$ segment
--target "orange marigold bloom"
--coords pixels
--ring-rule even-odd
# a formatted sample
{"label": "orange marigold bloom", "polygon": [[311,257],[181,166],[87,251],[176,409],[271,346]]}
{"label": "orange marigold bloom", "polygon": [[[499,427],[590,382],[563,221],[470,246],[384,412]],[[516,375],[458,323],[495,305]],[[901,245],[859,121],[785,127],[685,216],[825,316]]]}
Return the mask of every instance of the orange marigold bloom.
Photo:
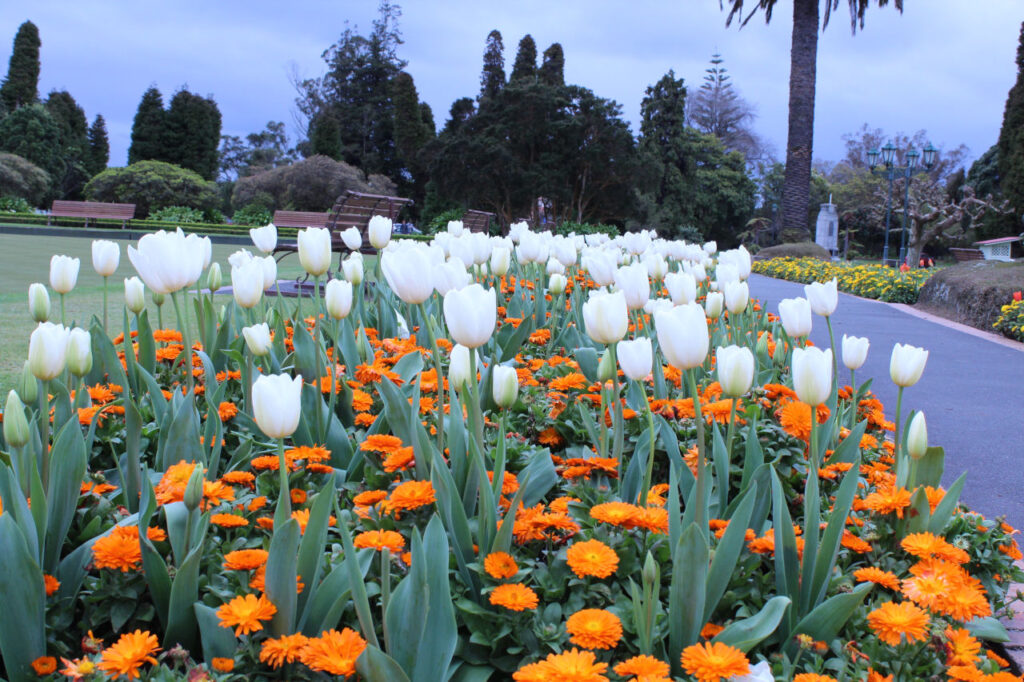
{"label": "orange marigold bloom", "polygon": [[594,653],[589,651],[582,651],[575,649],[557,654],[549,654],[546,659],[523,667],[513,674],[513,679],[517,682],[608,682],[609,678],[602,674],[606,672],[608,664],[596,662],[596,657]]}
{"label": "orange marigold bloom", "polygon": [[235,662],[233,658],[217,657],[213,657],[211,663],[212,669],[219,672],[232,672],[235,666]]}
{"label": "orange marigold bloom", "polygon": [[902,520],[904,511],[910,505],[911,493],[904,488],[897,488],[890,486],[879,489],[865,497],[863,503],[863,507],[879,514],[895,513]]}
{"label": "orange marigold bloom", "polygon": [[599,540],[593,539],[572,544],[567,551],[567,563],[576,575],[581,578],[591,576],[603,579],[615,573],[619,563],[619,557],[613,549]]}
{"label": "orange marigold bloom", "polygon": [[554,427],[549,427],[541,431],[538,437],[538,442],[541,444],[553,447],[557,447],[561,445],[565,442],[563,438]]}
{"label": "orange marigold bloom", "polygon": [[370,490],[357,494],[353,499],[353,503],[358,506],[364,506],[368,507],[373,506],[387,498],[387,492],[382,490]]}
{"label": "orange marigold bloom", "polygon": [[[785,403],[779,412],[779,422],[789,435],[809,443],[811,423],[811,406],[798,401],[793,401]],[[828,418],[828,408],[822,405],[817,408],[817,419],[819,424],[824,423]]]}
{"label": "orange marigold bloom", "polygon": [[61,660],[65,667],[59,672],[64,676],[69,678],[74,682],[79,682],[88,676],[90,676],[96,672],[96,665],[90,658],[84,657],[77,659],[70,660],[62,657]]}
{"label": "orange marigold bloom", "polygon": [[257,596],[249,594],[237,596],[229,602],[218,608],[217,613],[221,627],[229,628],[235,625],[235,636],[247,634],[261,630],[263,626],[260,621],[269,620],[277,611],[276,606],[264,595]]}
{"label": "orange marigold bloom", "polygon": [[391,473],[411,467],[415,465],[414,449],[411,445],[407,447],[403,447],[385,457],[382,464],[385,472]]}
{"label": "orange marigold bloom", "polygon": [[227,401],[220,403],[218,407],[218,414],[221,420],[225,422],[230,420],[238,414],[238,408],[234,403]]}
{"label": "orange marigold bloom", "polygon": [[431,481],[407,481],[396,487],[391,493],[388,499],[383,505],[384,513],[400,512],[404,510],[413,510],[435,502],[435,492]]}
{"label": "orange marigold bloom", "polygon": [[300,633],[265,640],[262,645],[259,656],[259,660],[276,669],[287,663],[291,663],[299,660],[302,650],[308,642],[308,638]]}
{"label": "orange marigold bloom", "polygon": [[371,410],[373,403],[373,398],[370,394],[358,389],[353,389],[352,409],[357,412],[365,412]]}
{"label": "orange marigold bloom", "polygon": [[844,530],[840,545],[849,549],[854,552],[861,553],[867,553],[872,550],[872,546],[868,543],[848,530]]}
{"label": "orange marigold bloom", "polygon": [[946,662],[947,666],[962,665],[975,665],[981,650],[981,643],[966,630],[958,628],[947,627],[944,632],[947,642],[947,658]]}
{"label": "orange marigold bloom", "polygon": [[44,574],[44,583],[46,595],[50,596],[58,590],[60,586],[60,582],[53,576],[48,574]]}
{"label": "orange marigold bloom", "polygon": [[582,373],[574,372],[554,379],[549,384],[550,389],[556,391],[566,391],[574,389],[583,389],[590,383]]}
{"label": "orange marigold bloom", "polygon": [[585,609],[578,611],[568,618],[566,625],[567,630],[571,636],[570,641],[578,646],[588,649],[612,649],[617,645],[622,636],[622,627],[621,622],[617,616],[609,611],[602,609]]}
{"label": "orange marigold bloom", "polygon": [[269,552],[261,549],[245,549],[230,552],[225,554],[223,565],[226,570],[253,570],[265,564],[269,556]]}
{"label": "orange marigold bloom", "polygon": [[666,663],[649,655],[640,655],[629,659],[619,664],[614,667],[614,672],[618,675],[625,677],[632,675],[638,678],[651,677],[667,677],[670,672],[670,666]]}
{"label": "orange marigold bloom", "polygon": [[724,630],[723,626],[709,622],[703,626],[700,633],[700,637],[708,640],[712,639]]}
{"label": "orange marigold bloom", "polygon": [[484,568],[488,575],[495,579],[506,579],[514,577],[518,571],[518,567],[513,557],[509,554],[505,552],[495,552],[487,555],[484,560]]}
{"label": "orange marigold bloom", "polygon": [[167,504],[184,500],[184,491],[197,463],[181,461],[170,466],[163,474],[155,490],[156,501],[160,504]]}
{"label": "orange marigold bloom", "polygon": [[90,400],[95,404],[103,404],[111,401],[115,399],[115,394],[110,388],[98,383],[93,386],[87,386],[87,391],[90,397]]}
{"label": "orange marigold bloom", "polygon": [[651,506],[649,507],[638,507],[637,515],[630,524],[631,527],[639,528],[657,534],[667,534],[669,520],[668,511],[661,507]]}
{"label": "orange marigold bloom", "polygon": [[100,663],[98,667],[106,673],[108,677],[113,678],[123,675],[131,679],[139,678],[139,669],[145,662],[155,666],[157,662],[153,655],[160,650],[159,641],[157,636],[146,631],[137,630],[132,633],[125,633],[113,644],[102,651]]}
{"label": "orange marigold bloom", "polygon": [[898,646],[901,642],[901,636],[905,637],[907,642],[924,641],[927,637],[927,631],[929,620],[928,613],[911,602],[887,602],[868,614],[868,624],[880,640],[892,646]]}
{"label": "orange marigold bloom", "polygon": [[55,657],[49,656],[43,656],[32,661],[31,666],[38,676],[43,676],[51,674],[55,672],[57,667],[57,662]]}
{"label": "orange marigold bloom", "polygon": [[297,488],[289,490],[289,496],[292,504],[299,505],[303,504],[307,500],[307,495],[305,491],[301,489]]}
{"label": "orange marigold bloom", "polygon": [[96,540],[92,547],[95,568],[106,568],[119,570],[125,572],[135,569],[141,562],[141,553],[137,526],[119,526],[112,529],[109,534]]}
{"label": "orange marigold bloom", "polygon": [[590,513],[591,517],[600,522],[607,523],[611,525],[627,527],[631,526],[637,517],[640,510],[638,506],[623,502],[609,502],[596,505],[591,508]]}
{"label": "orange marigold bloom", "polygon": [[403,446],[401,439],[395,436],[386,434],[370,434],[360,445],[360,450],[374,452],[390,454],[396,451]]}
{"label": "orange marigold bloom", "polygon": [[815,673],[801,673],[794,676],[793,682],[836,682],[835,678],[828,676]]}
{"label": "orange marigold bloom", "polygon": [[745,675],[750,671],[749,661],[744,653],[738,649],[720,642],[700,643],[689,646],[682,652],[681,661],[684,669],[687,673],[696,677],[699,682],[717,682],[721,679],[728,679],[734,676]]}
{"label": "orange marigold bloom", "polygon": [[353,543],[355,548],[370,548],[380,551],[388,549],[395,554],[400,553],[405,545],[405,540],[398,532],[386,530],[374,530],[360,533],[354,539]]}
{"label": "orange marigold bloom", "polygon": [[997,546],[998,551],[1004,554],[1010,558],[1018,561],[1024,558],[1024,556],[1015,540],[1010,540],[1010,543]]}
{"label": "orange marigold bloom", "polygon": [[952,545],[943,538],[927,532],[909,534],[904,537],[899,545],[910,554],[922,559],[928,559],[934,557],[958,564],[968,563],[970,557],[965,551]]}
{"label": "orange marigold bloom", "polygon": [[856,570],[853,574],[854,579],[858,582],[872,582],[893,590],[899,591],[900,587],[900,582],[896,575],[890,572],[874,567],[867,567]]}
{"label": "orange marigold bloom", "polygon": [[492,605],[501,606],[512,611],[520,612],[527,609],[532,610],[538,606],[538,598],[536,594],[530,587],[518,583],[498,585],[491,593],[488,599]]}
{"label": "orange marigold bloom", "polygon": [[224,483],[232,485],[244,485],[250,488],[254,488],[255,477],[251,472],[239,471],[231,471],[222,475],[220,479]]}
{"label": "orange marigold bloom", "polygon": [[301,662],[313,670],[325,672],[334,675],[348,676],[355,674],[355,662],[368,644],[357,632],[345,627],[341,632],[333,629],[322,632],[319,638],[309,638],[300,655]]}
{"label": "orange marigold bloom", "polygon": [[229,513],[214,514],[210,519],[211,523],[224,528],[235,528],[248,526],[249,522],[244,518],[238,515]]}

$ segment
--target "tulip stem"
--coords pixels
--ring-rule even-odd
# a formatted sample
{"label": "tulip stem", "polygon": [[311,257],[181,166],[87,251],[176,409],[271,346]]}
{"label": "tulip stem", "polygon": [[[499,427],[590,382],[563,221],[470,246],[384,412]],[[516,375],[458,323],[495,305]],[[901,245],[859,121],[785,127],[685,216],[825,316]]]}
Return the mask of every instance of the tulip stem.
{"label": "tulip stem", "polygon": [[613,442],[613,456],[618,462],[620,481],[622,473],[622,451],[624,442],[623,423],[622,405],[619,394],[617,350],[617,342],[613,342],[610,347],[612,370],[612,396],[611,405],[614,435]]}
{"label": "tulip stem", "polygon": [[255,415],[252,399],[252,387],[255,372],[253,354],[247,350],[246,353],[246,364],[247,376],[243,377],[245,393],[245,404],[248,415]]}
{"label": "tulip stem", "polygon": [[[322,346],[320,338],[320,302],[319,279],[318,275],[313,277],[314,287],[314,293],[313,297],[314,305],[314,325],[313,329],[316,377],[313,383],[316,390],[316,395],[321,396],[321,378],[323,374],[322,360],[320,352]],[[326,435],[324,430],[322,410],[320,409],[321,403],[317,401],[316,406],[316,413],[317,437],[322,438],[326,444]]]}
{"label": "tulip stem", "polygon": [[279,528],[287,522],[291,515],[290,497],[288,468],[284,448],[284,440],[279,438],[277,444],[279,471],[279,495],[276,507],[274,519],[274,527]]}
{"label": "tulip stem", "polygon": [[705,484],[706,474],[706,450],[703,419],[701,411],[700,398],[697,388],[696,375],[696,370],[691,368],[686,371],[689,389],[692,396],[695,416],[698,454],[696,485],[696,500],[695,521],[699,531],[706,540],[708,539],[708,531]]}
{"label": "tulip stem", "polygon": [[[479,388],[477,378],[477,351],[475,347],[469,349],[470,366],[468,380],[471,404],[469,407],[474,423],[474,438],[480,454],[482,457],[484,452],[483,417],[479,396]],[[443,450],[441,454],[443,457]]]}
{"label": "tulip stem", "polygon": [[642,494],[638,502],[641,506],[646,506],[649,493],[651,487],[655,452],[655,430],[653,416],[653,411],[651,410],[650,403],[646,398],[645,392],[645,409],[647,420],[650,440],[643,486]]}
{"label": "tulip stem", "polygon": [[61,320],[62,326],[66,326],[65,311],[65,293],[60,293],[61,316]]}
{"label": "tulip stem", "polygon": [[[811,404],[810,417],[809,454],[808,459],[811,466],[811,472],[808,476],[818,477],[819,464],[818,457],[818,437],[817,406]],[[809,520],[808,523],[812,522],[816,523],[818,520]]]}
{"label": "tulip stem", "polygon": [[108,325],[108,283],[109,277],[105,275],[103,277],[103,324],[104,332],[107,333]]}
{"label": "tulip stem", "polygon": [[443,459],[444,455],[444,422],[443,399],[443,376],[440,355],[436,339],[436,332],[434,328],[433,321],[427,314],[425,303],[420,303],[419,306],[424,325],[427,330],[427,334],[430,344],[431,354],[436,376],[436,393],[439,397],[437,408],[437,435],[438,453]]}
{"label": "tulip stem", "polygon": [[901,452],[901,420],[902,402],[904,386],[898,387],[895,419],[894,442],[894,456],[896,464],[897,474],[897,488],[907,482],[906,462]]}
{"label": "tulip stem", "polygon": [[184,357],[184,368],[189,395],[193,394],[194,379],[193,381],[191,357],[192,351],[190,339],[190,335],[187,315],[183,317],[177,291],[171,293],[172,302],[175,310],[177,321],[183,335],[183,352],[178,358]]}
{"label": "tulip stem", "polygon": [[44,489],[48,484],[49,452],[50,427],[48,382],[40,379],[38,383],[39,428],[41,443],[41,450],[39,454],[39,469],[41,472]]}
{"label": "tulip stem", "polygon": [[736,413],[737,401],[737,397],[732,397],[730,401],[730,413],[728,427],[727,426],[726,448],[725,452],[728,460],[731,461],[732,447],[735,435]]}
{"label": "tulip stem", "polygon": [[856,423],[857,419],[858,402],[857,398],[858,394],[855,379],[855,370],[851,369],[850,371],[851,387],[851,402],[850,409],[851,415],[849,428],[852,430]]}
{"label": "tulip stem", "polygon": [[[837,359],[835,345],[833,328],[832,328],[830,316],[825,316],[827,328],[828,328],[830,340],[830,346],[832,354],[832,362],[833,368],[832,377],[838,377],[837,368]],[[836,380],[836,390],[838,390],[838,380]]]}

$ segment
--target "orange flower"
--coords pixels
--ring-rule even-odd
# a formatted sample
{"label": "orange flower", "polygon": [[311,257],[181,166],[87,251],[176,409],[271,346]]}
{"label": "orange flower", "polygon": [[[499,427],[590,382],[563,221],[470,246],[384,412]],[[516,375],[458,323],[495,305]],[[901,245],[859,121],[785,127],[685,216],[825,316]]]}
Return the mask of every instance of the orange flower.
{"label": "orange flower", "polygon": [[44,583],[46,595],[50,596],[58,590],[60,586],[60,582],[53,576],[48,574],[44,574]]}
{"label": "orange flower", "polygon": [[363,443],[360,444],[360,450],[388,454],[394,453],[403,446],[401,439],[395,436],[386,434],[372,434],[367,436]]}
{"label": "orange flower", "polygon": [[259,656],[259,660],[276,669],[287,663],[291,663],[299,660],[302,650],[308,642],[308,638],[300,633],[287,635],[274,639],[268,639],[263,642]]}
{"label": "orange flower", "polygon": [[183,500],[185,489],[195,467],[195,462],[187,462],[180,460],[179,462],[170,466],[163,474],[155,490],[156,501],[161,505]]}
{"label": "orange flower", "polygon": [[385,530],[386,531],[376,530],[359,533],[354,539],[353,543],[355,548],[371,548],[381,552],[386,548],[394,554],[400,553],[405,545],[405,540],[398,532]]}
{"label": "orange flower", "polygon": [[491,593],[488,599],[492,605],[501,606],[512,611],[520,612],[527,609],[534,610],[538,604],[537,594],[530,588],[519,583],[498,585]]}
{"label": "orange flower", "polygon": [[594,653],[589,651],[582,651],[575,649],[557,654],[550,654],[542,661],[524,666],[512,675],[515,682],[608,682],[609,678],[602,674],[607,671],[607,664],[596,662],[596,657]]}
{"label": "orange flower", "polygon": [[934,557],[958,564],[963,564],[968,562],[970,558],[966,551],[954,546],[943,538],[927,532],[909,534],[904,537],[900,544],[902,548],[910,554],[922,559],[926,559]]}
{"label": "orange flower", "polygon": [[98,667],[106,673],[108,677],[113,678],[123,675],[131,679],[139,678],[139,669],[145,662],[155,666],[157,662],[153,655],[160,650],[158,637],[146,631],[137,630],[132,633],[125,633],[113,644],[102,651],[100,663]]}
{"label": "orange flower", "polygon": [[92,547],[95,568],[106,568],[119,570],[125,572],[135,569],[141,562],[141,553],[137,526],[119,526],[112,529],[109,534],[96,540]]}
{"label": "orange flower", "polygon": [[863,503],[863,507],[879,514],[887,514],[895,512],[898,518],[902,519],[904,509],[910,506],[911,493],[904,488],[897,488],[893,486],[879,487],[879,489],[865,497]]}
{"label": "orange flower", "polygon": [[252,473],[241,471],[234,471],[223,474],[220,479],[223,483],[231,485],[244,485],[250,488],[254,488],[255,477]]}
{"label": "orange flower", "polygon": [[62,657],[61,660],[65,667],[59,672],[66,677],[71,678],[72,682],[80,682],[86,677],[93,675],[96,671],[96,665],[90,658],[84,657],[77,659],[70,660]]}
{"label": "orange flower", "polygon": [[856,570],[853,575],[854,579],[858,582],[872,582],[896,591],[900,590],[900,585],[899,580],[895,574],[875,567],[867,567]]}
{"label": "orange flower", "polygon": [[564,444],[564,440],[554,427],[549,427],[540,432],[538,438],[538,442],[541,444],[553,447],[557,447]]}
{"label": "orange flower", "polygon": [[226,401],[220,403],[218,407],[218,414],[222,422],[228,421],[238,414],[238,408],[234,403]]}
{"label": "orange flower", "polygon": [[634,505],[623,502],[610,502],[596,505],[591,508],[590,513],[591,517],[600,522],[607,523],[611,525],[629,527],[638,516],[639,508]]}
{"label": "orange flower", "polygon": [[358,506],[363,506],[368,507],[373,506],[387,498],[387,492],[382,490],[370,490],[357,494],[353,499],[353,503]]}
{"label": "orange flower", "polygon": [[227,553],[224,557],[225,560],[223,564],[224,568],[228,570],[253,570],[265,564],[270,554],[266,550],[258,549],[247,549],[245,550],[238,550]]}
{"label": "orange flower", "polygon": [[603,579],[615,573],[619,563],[619,557],[610,547],[599,540],[595,539],[572,544],[567,551],[567,563],[576,575],[581,578],[591,576]]}
{"label": "orange flower", "polygon": [[631,675],[638,678],[651,677],[667,677],[670,672],[670,666],[666,663],[649,655],[641,655],[629,659],[619,664],[614,667],[614,672],[618,675],[626,677]]}
{"label": "orange flower", "polygon": [[518,567],[513,557],[509,554],[505,552],[495,552],[487,555],[484,560],[484,568],[488,575],[495,579],[506,579],[514,577],[518,571]]}
{"label": "orange flower", "polygon": [[435,493],[431,481],[407,481],[396,487],[391,493],[388,500],[384,503],[383,508],[384,513],[399,512],[403,510],[412,510],[435,502]]}
{"label": "orange flower", "polygon": [[622,627],[621,622],[615,614],[603,609],[584,609],[578,611],[568,618],[566,625],[567,630],[571,636],[570,640],[573,644],[588,649],[612,649],[617,645],[622,636]]}
{"label": "orange flower", "polygon": [[358,389],[353,389],[352,409],[357,412],[365,412],[371,410],[373,403],[373,398],[370,394]]}
{"label": "orange flower", "polygon": [[694,676],[701,682],[717,682],[722,678],[727,679],[736,676],[749,674],[750,669],[749,662],[743,651],[720,642],[714,643],[700,643],[689,646],[682,653],[681,662],[685,671],[689,674]]}
{"label": "orange flower", "polygon": [[828,676],[815,673],[801,673],[794,676],[793,682],[836,682],[835,678]]}
{"label": "orange flower", "polygon": [[906,642],[922,641],[926,639],[929,620],[928,614],[923,610],[911,602],[887,602],[868,614],[868,623],[880,640],[892,646],[898,646],[901,641],[901,635],[906,637]]}
{"label": "orange flower", "polygon": [[[797,401],[785,403],[779,412],[779,422],[789,435],[809,443],[811,423],[811,405]],[[816,414],[819,425],[828,420],[828,407],[819,406]]]}
{"label": "orange flower", "polygon": [[244,518],[238,515],[229,513],[221,513],[219,514],[214,514],[210,519],[211,523],[224,528],[235,528],[248,526],[249,522]]}
{"label": "orange flower", "polygon": [[867,553],[872,551],[872,546],[868,543],[848,530],[844,530],[840,545],[849,549],[854,552],[861,553]]}
{"label": "orange flower", "polygon": [[589,383],[586,378],[582,373],[575,372],[564,376],[553,379],[549,384],[550,389],[556,391],[567,391],[573,389],[584,389]]}
{"label": "orange flower", "polygon": [[639,528],[657,534],[668,534],[668,528],[669,518],[667,509],[655,506],[649,507],[639,507],[637,515],[632,522],[632,527]]}
{"label": "orange flower", "polygon": [[307,496],[306,492],[301,489],[297,488],[295,489],[291,489],[289,495],[292,504],[296,505],[300,505],[306,502]]}
{"label": "orange flower", "polygon": [[231,672],[234,670],[235,662],[233,658],[213,657],[211,663],[212,669],[219,672]]}
{"label": "orange flower", "polygon": [[392,473],[415,465],[414,450],[415,449],[411,446],[401,448],[385,457],[382,464],[385,472]]}
{"label": "orange flower", "polygon": [[217,613],[221,627],[229,628],[236,625],[235,636],[247,634],[261,630],[263,626],[260,621],[270,619],[277,611],[276,606],[264,595],[257,596],[249,594],[244,596],[240,595],[218,608]]}
{"label": "orange flower", "polygon": [[947,626],[944,632],[947,642],[947,658],[946,662],[947,666],[961,665],[974,666],[981,651],[981,643],[965,629],[956,629]]}
{"label": "orange flower", "polygon": [[38,676],[43,676],[51,674],[55,672],[57,667],[57,662],[55,657],[49,656],[43,656],[32,661],[31,666]]}
{"label": "orange flower", "polygon": [[301,662],[313,670],[325,672],[334,675],[348,676],[355,674],[355,662],[368,644],[357,632],[345,627],[341,632],[333,629],[322,632],[319,638],[309,638],[300,655]]}

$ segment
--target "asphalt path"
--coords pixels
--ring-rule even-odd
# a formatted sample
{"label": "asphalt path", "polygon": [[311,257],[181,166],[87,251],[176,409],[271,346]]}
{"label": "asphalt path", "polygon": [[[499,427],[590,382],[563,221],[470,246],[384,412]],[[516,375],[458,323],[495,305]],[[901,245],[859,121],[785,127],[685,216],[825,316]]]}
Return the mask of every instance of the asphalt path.
{"label": "asphalt path", "polygon": [[[897,388],[888,377],[891,351],[896,343],[910,344],[930,351],[922,379],[914,386],[904,390],[903,415],[912,409],[925,411],[930,444],[944,447],[946,454],[943,484],[948,487],[965,470],[968,474],[961,501],[990,519],[1004,514],[1011,525],[1024,529],[1024,345],[1011,347],[983,337],[976,336],[946,324],[921,318],[895,306],[840,293],[832,324],[835,336],[840,379],[849,384],[849,373],[841,363],[841,335],[867,337],[871,344],[865,365],[857,372],[857,383],[873,377],[872,390],[884,404],[889,420],[895,416]],[[802,284],[754,275],[749,279],[751,297],[760,299],[770,312],[777,313],[780,299],[804,296]],[[814,315],[811,337],[813,344],[827,349],[830,340],[824,317]]]}

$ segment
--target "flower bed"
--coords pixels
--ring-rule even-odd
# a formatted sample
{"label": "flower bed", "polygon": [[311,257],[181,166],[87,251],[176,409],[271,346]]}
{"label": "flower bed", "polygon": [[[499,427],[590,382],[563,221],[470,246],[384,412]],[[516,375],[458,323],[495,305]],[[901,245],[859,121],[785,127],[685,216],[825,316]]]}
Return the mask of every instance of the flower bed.
{"label": "flower bed", "polygon": [[1024,300],[1021,300],[1021,292],[1015,292],[1013,301],[1008,304],[1001,307],[1001,312],[993,326],[997,330],[1004,335],[1012,339],[1019,341],[1024,341]]}
{"label": "flower bed", "polygon": [[[866,387],[835,382],[832,352],[807,346],[799,311],[833,314],[836,289],[817,284],[778,317],[749,298],[747,254],[658,242],[634,233],[611,242],[555,239],[516,228],[517,245],[476,236],[442,236],[433,250],[409,242],[382,252],[380,288],[362,281],[362,267],[345,267],[352,281],[331,280],[322,296],[291,301],[263,298],[258,261],[233,257],[234,302],[186,293],[203,270],[202,250],[185,234],[145,237],[131,258],[147,284],[170,295],[179,313],[175,329],[154,329],[130,287],[131,333],[110,340],[97,319],[88,332],[45,322],[33,334],[26,378],[3,412],[0,536],[0,646],[6,678],[289,679],[586,681],[1015,679],[981,643],[1006,637],[997,617],[1009,611],[1008,585],[1022,578],[1013,529],[958,504],[964,478],[942,490],[942,449],[928,446],[923,415],[898,414],[894,425]],[[896,347],[892,378],[904,391],[925,371],[926,351]],[[318,281],[331,263],[314,229],[300,236],[300,259]],[[57,261],[53,280],[63,295],[74,295],[73,264]],[[617,270],[618,252],[655,254]],[[863,364],[866,347],[842,355],[850,368]],[[43,293],[35,291],[33,314],[44,319]],[[480,262],[471,272],[444,251]],[[379,223],[369,233],[379,243],[388,239]]]}
{"label": "flower bed", "polygon": [[753,271],[771,277],[806,283],[837,279],[839,290],[859,296],[888,302],[907,303],[911,304],[917,302],[919,290],[933,273],[934,269],[911,269],[905,272],[878,264],[855,265],[841,262],[828,262],[813,258],[787,258],[755,261],[753,265]]}

